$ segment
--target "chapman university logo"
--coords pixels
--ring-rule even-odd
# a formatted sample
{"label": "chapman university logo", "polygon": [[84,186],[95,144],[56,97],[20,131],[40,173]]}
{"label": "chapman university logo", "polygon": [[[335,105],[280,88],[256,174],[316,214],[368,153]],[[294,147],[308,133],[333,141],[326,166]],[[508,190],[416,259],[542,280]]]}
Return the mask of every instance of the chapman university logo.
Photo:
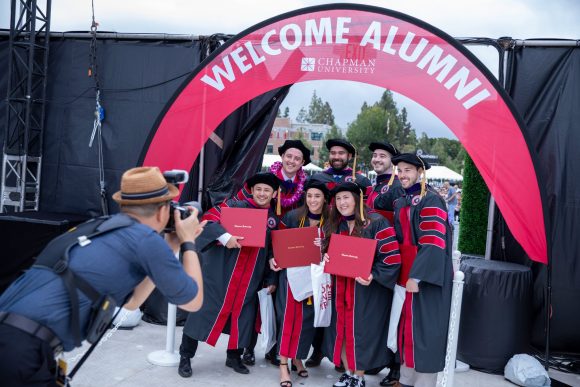
{"label": "chapman university logo", "polygon": [[313,72],[315,69],[315,58],[311,58],[304,57],[306,58],[302,58],[301,63],[301,71]]}
{"label": "chapman university logo", "polygon": [[270,229],[272,229],[276,227],[276,219],[275,221],[274,217],[269,217],[267,221],[267,224]]}
{"label": "chapman university logo", "polygon": [[374,74],[375,71],[376,59],[355,59],[323,57],[318,58],[310,57],[303,57],[300,66],[302,72],[332,73],[351,74]]}
{"label": "chapman university logo", "polygon": [[382,195],[383,194],[384,194],[388,192],[390,187],[389,185],[384,185],[381,189],[380,191]]}

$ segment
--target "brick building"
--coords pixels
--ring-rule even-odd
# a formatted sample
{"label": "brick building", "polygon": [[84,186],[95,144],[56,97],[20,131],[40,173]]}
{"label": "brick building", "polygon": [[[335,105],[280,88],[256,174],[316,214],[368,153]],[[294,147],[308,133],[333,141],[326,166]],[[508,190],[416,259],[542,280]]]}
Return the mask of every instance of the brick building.
{"label": "brick building", "polygon": [[282,145],[286,139],[301,139],[307,146],[309,145],[313,151],[311,155],[312,162],[320,166],[319,157],[319,149],[324,146],[323,139],[326,133],[331,129],[331,125],[322,124],[300,123],[293,123],[291,119],[278,117],[274,123],[266,149],[265,154],[278,154],[277,148]]}

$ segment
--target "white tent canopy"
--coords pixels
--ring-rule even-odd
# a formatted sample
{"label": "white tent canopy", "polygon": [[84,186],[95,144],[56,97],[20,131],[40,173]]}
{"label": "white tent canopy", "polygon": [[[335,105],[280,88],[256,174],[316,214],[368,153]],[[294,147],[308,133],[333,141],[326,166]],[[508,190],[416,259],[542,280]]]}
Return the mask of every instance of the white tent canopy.
{"label": "white tent canopy", "polygon": [[463,181],[463,177],[458,173],[444,166],[440,165],[435,165],[426,171],[427,179],[430,180],[444,180],[455,181],[455,182],[459,181]]}
{"label": "white tent canopy", "polygon": [[[281,157],[278,155],[268,154],[263,155],[262,168],[269,168],[273,163],[277,161],[281,161]],[[318,172],[324,170],[312,163],[310,163],[304,167],[303,166],[304,170],[312,172]]]}

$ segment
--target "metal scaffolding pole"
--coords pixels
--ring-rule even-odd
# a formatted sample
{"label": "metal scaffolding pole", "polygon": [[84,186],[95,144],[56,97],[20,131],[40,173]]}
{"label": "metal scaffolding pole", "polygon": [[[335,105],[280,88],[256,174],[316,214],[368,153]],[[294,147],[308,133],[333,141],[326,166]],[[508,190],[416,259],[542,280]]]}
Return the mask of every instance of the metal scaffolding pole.
{"label": "metal scaffolding pole", "polygon": [[0,212],[34,210],[38,211],[42,153],[42,135],[44,126],[48,60],[51,0],[44,0],[42,9],[37,0],[11,0],[11,21],[9,35],[9,48],[7,102],[7,111],[5,125],[6,136],[3,148],[0,202]]}

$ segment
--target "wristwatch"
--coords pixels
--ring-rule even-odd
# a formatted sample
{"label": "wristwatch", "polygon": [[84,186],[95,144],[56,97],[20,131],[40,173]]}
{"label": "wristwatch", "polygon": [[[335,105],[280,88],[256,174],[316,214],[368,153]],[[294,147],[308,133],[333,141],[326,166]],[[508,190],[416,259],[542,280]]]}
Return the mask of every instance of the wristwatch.
{"label": "wristwatch", "polygon": [[186,241],[186,242],[181,243],[180,248],[180,253],[183,254],[187,251],[196,251],[196,246],[194,242],[190,241]]}

